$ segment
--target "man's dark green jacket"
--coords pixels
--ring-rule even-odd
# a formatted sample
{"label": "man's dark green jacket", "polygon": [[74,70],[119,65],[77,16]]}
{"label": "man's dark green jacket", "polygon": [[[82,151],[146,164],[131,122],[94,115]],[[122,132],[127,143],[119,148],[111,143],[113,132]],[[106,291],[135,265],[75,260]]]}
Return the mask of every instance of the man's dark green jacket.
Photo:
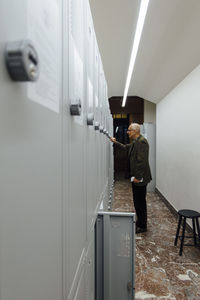
{"label": "man's dark green jacket", "polygon": [[135,178],[139,180],[143,179],[143,181],[135,185],[141,186],[145,185],[150,182],[152,178],[149,163],[149,145],[147,140],[141,135],[139,137],[130,144],[124,145],[118,142],[115,143],[115,145],[120,147],[127,151],[129,161],[130,165],[130,177],[134,176]]}

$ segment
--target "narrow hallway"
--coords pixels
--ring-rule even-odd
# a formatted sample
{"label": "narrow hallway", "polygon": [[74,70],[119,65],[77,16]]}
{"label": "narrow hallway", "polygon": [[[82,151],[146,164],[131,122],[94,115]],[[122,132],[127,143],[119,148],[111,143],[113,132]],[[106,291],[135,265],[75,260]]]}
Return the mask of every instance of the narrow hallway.
{"label": "narrow hallway", "polygon": [[[135,271],[136,279],[136,300],[143,299],[193,299],[197,300],[200,299],[200,249],[195,247],[188,247],[184,246],[182,256],[179,256],[179,250],[180,240],[177,247],[174,246],[174,241],[177,225],[177,221],[176,217],[168,208],[157,193],[147,193],[148,220],[148,229],[147,233],[141,233],[136,235],[136,267]],[[114,200],[112,208],[113,211],[121,211],[132,212],[134,211],[132,199],[132,193],[131,186],[128,180],[118,176],[115,180],[114,193]]]}

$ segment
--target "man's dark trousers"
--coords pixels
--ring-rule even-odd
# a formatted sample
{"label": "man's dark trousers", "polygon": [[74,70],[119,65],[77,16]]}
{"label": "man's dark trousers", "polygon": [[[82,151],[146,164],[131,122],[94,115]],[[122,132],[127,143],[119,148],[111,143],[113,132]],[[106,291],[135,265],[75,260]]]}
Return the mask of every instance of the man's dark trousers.
{"label": "man's dark trousers", "polygon": [[134,204],[136,212],[137,217],[136,226],[141,228],[143,229],[147,229],[147,214],[146,195],[146,189],[147,185],[141,186],[132,183],[133,199]]}

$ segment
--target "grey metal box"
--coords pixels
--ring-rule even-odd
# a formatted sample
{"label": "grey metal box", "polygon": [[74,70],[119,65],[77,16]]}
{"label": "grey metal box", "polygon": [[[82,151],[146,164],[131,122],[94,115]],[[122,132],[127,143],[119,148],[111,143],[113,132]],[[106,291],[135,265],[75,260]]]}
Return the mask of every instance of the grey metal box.
{"label": "grey metal box", "polygon": [[96,230],[96,300],[130,300],[134,299],[135,277],[134,278],[135,260],[135,214],[133,213],[100,212],[97,217]]}

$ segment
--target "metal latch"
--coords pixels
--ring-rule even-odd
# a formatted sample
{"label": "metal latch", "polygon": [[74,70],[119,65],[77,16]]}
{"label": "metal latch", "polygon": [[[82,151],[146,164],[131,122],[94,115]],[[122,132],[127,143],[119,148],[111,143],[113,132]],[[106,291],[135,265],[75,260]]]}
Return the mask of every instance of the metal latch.
{"label": "metal latch", "polygon": [[72,115],[76,116],[81,115],[81,101],[79,98],[76,103],[72,103],[70,106],[70,111],[71,115]]}
{"label": "metal latch", "polygon": [[87,125],[93,125],[94,118],[94,114],[92,113],[88,113],[87,116]]}
{"label": "metal latch", "polygon": [[5,59],[8,72],[13,81],[18,81],[24,82],[29,81],[35,81],[38,79],[39,73],[39,60],[37,52],[30,40],[23,40],[19,41],[11,42],[7,43],[5,50]]}
{"label": "metal latch", "polygon": [[95,122],[94,127],[95,130],[99,130],[100,126],[100,123],[99,122]]}

